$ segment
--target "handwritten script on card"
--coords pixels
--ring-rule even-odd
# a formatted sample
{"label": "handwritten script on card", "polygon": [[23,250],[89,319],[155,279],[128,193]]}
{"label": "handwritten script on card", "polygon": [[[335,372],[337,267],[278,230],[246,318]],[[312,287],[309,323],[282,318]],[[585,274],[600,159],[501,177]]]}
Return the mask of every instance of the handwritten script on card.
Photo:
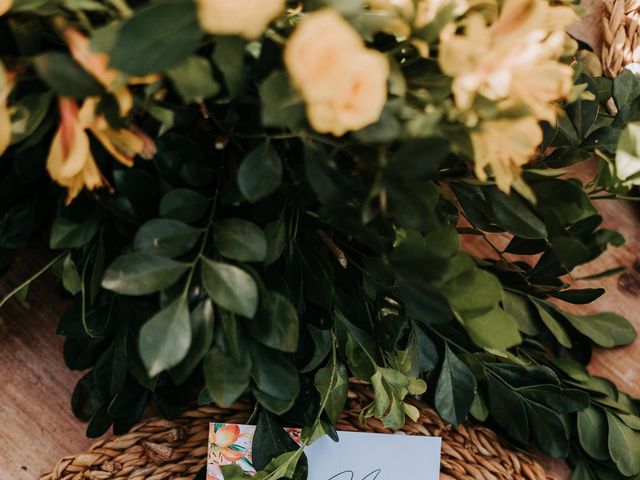
{"label": "handwritten script on card", "polygon": [[[323,437],[305,449],[309,465],[308,480],[396,480],[402,478],[410,478],[416,480],[438,480],[439,476],[441,439],[436,437],[376,434],[353,432],[339,432],[340,441],[336,443],[327,437]],[[256,473],[252,461],[252,441],[256,426],[215,423],[210,426],[208,458],[207,480],[224,480],[220,467],[224,465],[237,464],[249,475]],[[300,429],[286,429],[293,440],[300,444]]]}

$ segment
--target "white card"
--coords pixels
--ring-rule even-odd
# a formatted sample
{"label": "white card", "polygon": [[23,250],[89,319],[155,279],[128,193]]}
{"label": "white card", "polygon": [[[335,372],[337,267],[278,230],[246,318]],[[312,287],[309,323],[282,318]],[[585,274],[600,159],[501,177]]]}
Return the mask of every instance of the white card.
{"label": "white card", "polygon": [[439,480],[441,438],[434,437],[347,432],[339,432],[340,441],[336,443],[327,437],[323,437],[305,449],[309,464],[309,480],[398,480],[402,479],[423,480]]}
{"label": "white card", "polygon": [[[327,437],[323,437],[305,449],[309,466],[308,480],[395,480],[407,478],[414,480],[438,480],[440,467],[441,437],[410,436],[399,434],[393,435],[351,432],[339,432],[340,441],[336,443]],[[224,480],[220,466],[235,464],[241,467],[246,473],[253,474],[252,441],[256,426],[215,423],[211,423],[210,428],[207,480]],[[300,429],[286,429],[294,441],[300,444]]]}

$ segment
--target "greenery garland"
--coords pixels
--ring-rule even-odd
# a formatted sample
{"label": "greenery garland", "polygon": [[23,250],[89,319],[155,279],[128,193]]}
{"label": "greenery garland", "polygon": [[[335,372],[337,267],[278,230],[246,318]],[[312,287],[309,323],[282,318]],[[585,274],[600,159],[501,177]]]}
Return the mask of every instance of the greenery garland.
{"label": "greenery garland", "polygon": [[[593,199],[625,197],[639,176],[640,80],[627,69],[614,82],[604,78],[592,53],[580,50],[562,31],[577,18],[575,7],[539,0],[363,1],[202,0],[100,1],[86,0],[0,0],[0,161],[0,265],[4,267],[52,217],[50,244],[57,257],[9,295],[24,300],[31,281],[51,266],[75,300],[59,321],[58,333],[66,337],[64,355],[68,368],[87,371],[71,398],[75,415],[88,421],[88,436],[126,432],[153,398],[165,416],[175,416],[193,398],[191,386],[204,385],[197,401],[227,406],[249,393],[260,406],[254,455],[261,479],[306,478],[304,453],[281,437],[281,424],[304,426],[304,446],[322,434],[336,435],[334,424],[345,403],[351,375],[372,383],[376,400],[361,411],[362,418],[377,417],[392,429],[418,414],[404,399],[410,394],[430,400],[445,420],[458,425],[470,415],[502,431],[516,447],[534,445],[551,456],[567,459],[577,479],[640,478],[640,402],[585,369],[594,345],[610,348],[630,343],[637,335],[627,320],[613,313],[579,316],[563,311],[562,302],[586,305],[605,293],[601,288],[573,289],[564,279],[575,269],[625,241],[618,233],[604,229]],[[462,236],[478,236],[494,248],[494,259],[475,258],[461,250]],[[585,186],[566,169],[595,155],[600,159],[597,177]],[[508,232],[512,241],[502,250],[491,243],[495,232]],[[238,469],[226,468],[225,479],[243,478]]]}

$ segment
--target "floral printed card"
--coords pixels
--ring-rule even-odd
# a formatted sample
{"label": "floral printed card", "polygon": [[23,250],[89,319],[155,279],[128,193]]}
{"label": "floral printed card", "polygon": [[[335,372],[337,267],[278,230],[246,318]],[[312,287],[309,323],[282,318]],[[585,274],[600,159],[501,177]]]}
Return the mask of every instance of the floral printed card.
{"label": "floral printed card", "polygon": [[[411,478],[417,480],[438,480],[439,476],[441,439],[437,437],[409,436],[400,434],[391,435],[351,432],[339,432],[340,440],[337,444],[327,437],[323,437],[305,449],[309,464],[309,473],[308,480],[396,480],[402,478]],[[252,461],[252,441],[256,426],[215,423],[211,423],[210,427],[207,480],[224,480],[220,466],[236,464],[249,474],[255,473]],[[294,441],[300,444],[300,429],[286,429]]]}

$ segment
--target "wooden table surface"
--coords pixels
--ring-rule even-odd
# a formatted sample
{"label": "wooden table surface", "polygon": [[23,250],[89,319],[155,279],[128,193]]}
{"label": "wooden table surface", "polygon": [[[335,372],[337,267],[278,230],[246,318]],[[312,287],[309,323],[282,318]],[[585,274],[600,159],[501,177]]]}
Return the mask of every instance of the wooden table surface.
{"label": "wooden table surface", "polygon": [[[62,356],[63,339],[54,333],[58,318],[66,303],[61,291],[53,285],[53,278],[47,274],[32,286],[28,299],[31,307],[26,309],[13,299],[0,312],[0,480],[31,480],[50,470],[61,456],[86,450],[93,442],[85,437],[85,425],[73,418],[70,407],[70,399],[73,388],[82,373],[69,371],[64,364]],[[599,205],[607,227],[621,231],[628,238],[625,247],[608,250],[598,262],[579,269],[574,276],[579,277],[622,265],[628,268],[628,273],[618,278],[607,278],[593,282],[578,281],[577,286],[606,287],[607,293],[594,304],[572,309],[581,313],[609,310],[625,315],[640,329],[640,210],[639,206],[613,201],[600,201]],[[612,379],[623,390],[640,398],[640,340],[633,345],[615,350],[597,350],[590,366],[592,372]],[[43,248],[34,248],[17,259],[10,274],[0,281],[0,298],[50,260],[50,254]],[[548,463],[550,471],[566,478],[566,470],[556,463]],[[482,253],[482,245],[472,245],[472,249]],[[562,305],[569,310],[574,306]]]}

